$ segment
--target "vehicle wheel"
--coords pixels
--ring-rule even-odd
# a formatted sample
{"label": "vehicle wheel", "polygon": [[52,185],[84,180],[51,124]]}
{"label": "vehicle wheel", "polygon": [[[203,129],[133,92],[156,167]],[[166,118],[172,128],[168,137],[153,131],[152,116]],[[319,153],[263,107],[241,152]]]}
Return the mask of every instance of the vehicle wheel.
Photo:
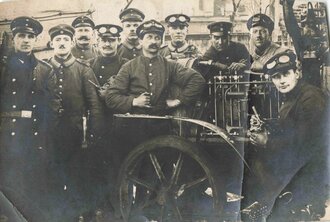
{"label": "vehicle wheel", "polygon": [[176,136],[161,136],[148,141],[141,144],[131,151],[121,168],[119,180],[120,204],[121,212],[125,221],[131,221],[128,219],[138,216],[145,216],[150,220],[163,221],[195,221],[199,220],[215,221],[219,219],[225,199],[225,191],[221,181],[217,181],[214,171],[215,170],[209,157],[195,144],[183,138]]}

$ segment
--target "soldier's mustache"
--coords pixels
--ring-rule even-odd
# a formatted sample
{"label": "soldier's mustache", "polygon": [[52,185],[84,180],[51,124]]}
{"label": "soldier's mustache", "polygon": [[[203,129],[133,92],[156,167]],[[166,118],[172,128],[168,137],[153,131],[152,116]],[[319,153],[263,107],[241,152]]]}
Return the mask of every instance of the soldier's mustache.
{"label": "soldier's mustache", "polygon": [[90,38],[86,36],[81,36],[81,37],[77,39],[79,40],[90,40]]}
{"label": "soldier's mustache", "polygon": [[64,45],[60,45],[59,48],[61,49],[65,49],[65,46]]}
{"label": "soldier's mustache", "polygon": [[152,44],[148,47],[154,49],[158,49],[160,47],[156,44]]}

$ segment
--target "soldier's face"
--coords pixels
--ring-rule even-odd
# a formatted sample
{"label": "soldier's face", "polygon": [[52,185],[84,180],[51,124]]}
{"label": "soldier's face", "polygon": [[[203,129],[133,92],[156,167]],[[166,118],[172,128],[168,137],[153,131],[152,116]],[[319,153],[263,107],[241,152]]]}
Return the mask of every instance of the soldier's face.
{"label": "soldier's face", "polygon": [[29,33],[17,32],[13,38],[15,52],[20,52],[30,54],[32,51],[36,42],[36,35]]}
{"label": "soldier's face", "polygon": [[152,54],[157,54],[160,47],[162,43],[162,38],[159,34],[153,33],[146,33],[141,41],[142,47],[144,52],[146,52]]}
{"label": "soldier's face", "polygon": [[137,27],[142,23],[138,21],[124,21],[122,24],[123,31],[122,32],[122,33],[127,39],[132,40],[137,40],[138,38],[137,34],[136,36],[136,31]]}
{"label": "soldier's face", "polygon": [[298,83],[299,75],[299,74],[292,69],[282,72],[280,72],[272,76],[272,80],[279,92],[284,94],[289,92],[293,90],[297,84]]}
{"label": "soldier's face", "polygon": [[252,44],[254,44],[256,48],[261,48],[271,41],[271,36],[268,29],[264,27],[260,26],[255,26],[257,27],[253,27],[250,29],[250,33]]}
{"label": "soldier's face", "polygon": [[91,27],[85,26],[87,27],[79,27],[75,28],[75,40],[78,45],[86,46],[91,44],[92,43],[93,33],[93,29]]}
{"label": "soldier's face", "polygon": [[54,55],[62,57],[68,55],[71,51],[72,45],[73,47],[73,42],[70,36],[66,35],[58,35],[54,37],[51,43],[51,45],[54,49]]}
{"label": "soldier's face", "polygon": [[100,53],[104,56],[114,56],[117,52],[118,41],[119,41],[117,37],[99,37],[98,40],[98,47],[100,51]]}
{"label": "soldier's face", "polygon": [[228,48],[229,44],[229,37],[228,35],[222,36],[215,35],[211,34],[211,43],[214,48],[219,51],[221,51],[227,48]]}
{"label": "soldier's face", "polygon": [[186,26],[180,25],[182,26],[169,26],[168,30],[171,37],[171,40],[174,42],[184,42],[186,38],[188,31],[188,27]]}

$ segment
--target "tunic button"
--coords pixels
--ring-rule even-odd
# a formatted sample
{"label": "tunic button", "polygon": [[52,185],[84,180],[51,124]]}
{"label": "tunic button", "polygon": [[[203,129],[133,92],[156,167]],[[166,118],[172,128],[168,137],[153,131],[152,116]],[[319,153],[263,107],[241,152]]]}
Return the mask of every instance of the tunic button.
{"label": "tunic button", "polygon": [[34,135],[37,136],[38,134],[38,132],[35,132]]}
{"label": "tunic button", "polygon": [[36,81],[36,78],[33,78],[33,81]]}
{"label": "tunic button", "polygon": [[154,93],[150,93],[151,97],[153,94]]}
{"label": "tunic button", "polygon": [[136,57],[136,54],[133,54],[134,57]]}
{"label": "tunic button", "polygon": [[62,92],[59,92],[60,95],[62,95]]}
{"label": "tunic button", "polygon": [[103,69],[106,67],[102,66],[100,67]]}
{"label": "tunic button", "polygon": [[152,76],[152,73],[149,73],[149,76]]}
{"label": "tunic button", "polygon": [[14,78],[13,77],[12,82],[15,82],[17,80]]}
{"label": "tunic button", "polygon": [[16,107],[16,105],[14,105],[11,107],[15,109]]}
{"label": "tunic button", "polygon": [[152,63],[149,63],[149,66],[152,66]]}
{"label": "tunic button", "polygon": [[61,85],[58,86],[61,88],[63,88],[63,86]]}
{"label": "tunic button", "polygon": [[34,122],[38,121],[36,120],[38,119],[33,119]]}
{"label": "tunic button", "polygon": [[14,118],[13,117],[12,122],[16,122],[16,119]]}
{"label": "tunic button", "polygon": [[99,76],[100,79],[104,78],[102,77],[104,76]]}
{"label": "tunic button", "polygon": [[152,83],[148,84],[151,86],[152,86]]}
{"label": "tunic button", "polygon": [[14,136],[15,136],[15,132],[11,132],[11,135]]}
{"label": "tunic button", "polygon": [[44,149],[42,147],[38,147],[39,150]]}
{"label": "tunic button", "polygon": [[63,79],[59,79],[60,82],[63,82]]}
{"label": "tunic button", "polygon": [[14,91],[11,93],[14,95],[17,93]]}
{"label": "tunic button", "polygon": [[32,108],[36,108],[36,105],[33,105]]}
{"label": "tunic button", "polygon": [[63,71],[61,71],[60,74],[63,74]]}
{"label": "tunic button", "polygon": [[34,94],[36,92],[33,91],[30,93]]}
{"label": "tunic button", "polygon": [[80,56],[80,58],[84,58],[84,56]]}
{"label": "tunic button", "polygon": [[82,53],[83,52],[86,50],[82,49]]}

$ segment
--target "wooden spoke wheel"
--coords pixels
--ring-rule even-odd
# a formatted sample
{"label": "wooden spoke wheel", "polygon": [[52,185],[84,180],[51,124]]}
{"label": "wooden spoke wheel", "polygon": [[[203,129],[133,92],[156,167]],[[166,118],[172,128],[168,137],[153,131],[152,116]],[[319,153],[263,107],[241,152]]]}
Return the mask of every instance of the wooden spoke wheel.
{"label": "wooden spoke wheel", "polygon": [[160,222],[191,221],[198,221],[202,220],[213,221],[217,221],[221,213],[225,198],[225,191],[222,183],[215,179],[215,170],[212,166],[212,162],[203,151],[195,144],[183,138],[176,136],[161,136],[148,141],[141,144],[131,151],[121,168],[119,181],[120,185],[120,206],[122,215],[125,221],[131,221],[136,216],[144,216],[151,220]]}

